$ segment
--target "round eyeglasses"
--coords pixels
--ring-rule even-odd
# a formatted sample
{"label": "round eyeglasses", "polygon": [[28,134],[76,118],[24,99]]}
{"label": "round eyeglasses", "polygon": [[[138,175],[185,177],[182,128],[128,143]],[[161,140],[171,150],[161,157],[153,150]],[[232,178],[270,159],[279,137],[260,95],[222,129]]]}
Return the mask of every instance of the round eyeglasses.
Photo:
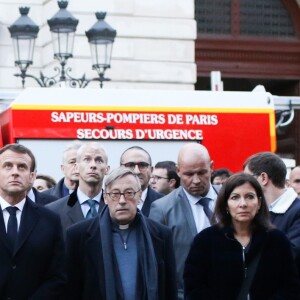
{"label": "round eyeglasses", "polygon": [[124,196],[125,200],[133,200],[135,196],[139,191],[139,190],[137,191],[127,191],[123,193],[119,192],[115,192],[105,193],[107,195],[111,198],[111,200],[115,201],[119,201],[122,195]]}
{"label": "round eyeglasses", "polygon": [[127,163],[121,165],[126,167],[132,170],[134,170],[136,165],[137,167],[138,165],[139,170],[142,171],[147,169],[150,165],[149,163],[143,162],[129,162]]}

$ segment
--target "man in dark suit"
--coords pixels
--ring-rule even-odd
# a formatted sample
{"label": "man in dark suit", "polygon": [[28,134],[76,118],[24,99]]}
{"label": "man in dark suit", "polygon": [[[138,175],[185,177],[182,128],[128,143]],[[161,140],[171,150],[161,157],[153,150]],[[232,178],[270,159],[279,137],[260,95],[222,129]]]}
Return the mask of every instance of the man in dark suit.
{"label": "man in dark suit", "polygon": [[46,207],[60,215],[64,233],[69,226],[85,219],[93,216],[105,206],[102,193],[103,180],[109,169],[107,155],[100,142],[89,142],[83,144],[78,150],[76,159],[76,163],[79,174],[79,187],[69,196],[64,197],[53,202],[46,206]]}
{"label": "man in dark suit", "polygon": [[153,169],[151,157],[149,153],[144,149],[138,146],[134,146],[125,150],[122,154],[120,160],[120,165],[129,168],[133,170],[140,180],[141,184],[142,192],[141,198],[138,204],[138,207],[145,216],[149,216],[150,209],[152,202],[164,196],[164,195],[153,190],[149,185],[151,174]]}
{"label": "man in dark suit", "polygon": [[[213,168],[213,161],[211,161],[208,151],[203,145],[196,143],[188,143],[181,148],[178,156],[177,167],[177,171],[181,181],[181,186],[164,197],[153,202],[151,208],[149,217],[156,221],[166,225],[172,229],[173,241],[175,252],[177,271],[178,295],[179,299],[183,299],[183,274],[184,264],[194,237],[199,232],[210,225],[210,219],[217,195],[215,188],[211,184],[211,175]],[[200,204],[201,199],[208,201],[205,203]]]}
{"label": "man in dark suit", "polygon": [[269,208],[271,221],[276,227],[278,229],[284,232],[288,238],[291,244],[294,256],[299,271],[300,273],[300,200],[294,189],[290,187],[286,189],[286,179],[287,169],[282,159],[277,155],[271,152],[260,152],[249,157],[244,164],[244,172],[254,176],[260,184],[263,190]]}
{"label": "man in dark suit", "polygon": [[67,270],[68,278],[67,299],[74,300],[84,300],[89,299],[108,300],[127,299],[170,300],[177,299],[176,275],[175,262],[170,229],[145,217],[137,209],[137,204],[140,198],[141,192],[140,180],[134,172],[127,168],[119,167],[113,171],[106,177],[104,198],[107,205],[98,217],[77,224],[68,228],[66,241],[67,249]]}
{"label": "man in dark suit", "polygon": [[[57,200],[58,198],[53,195],[47,194],[40,192],[35,188],[33,186],[33,184],[32,184],[29,189],[27,193],[27,196],[34,202],[41,205],[46,205]],[[37,171],[35,169],[33,181],[34,182],[36,178],[36,173]]]}
{"label": "man in dark suit", "polygon": [[59,199],[54,196],[45,194],[36,190],[33,186],[29,191],[27,195],[32,201],[38,204],[43,205],[43,206],[53,202]]}
{"label": "man in dark suit", "polygon": [[76,159],[77,152],[82,144],[80,141],[74,141],[68,144],[63,153],[63,157],[61,166],[61,170],[65,176],[58,181],[58,182],[54,187],[47,190],[42,193],[54,196],[58,199],[63,197],[68,196],[76,189],[78,185],[79,175],[75,167]]}
{"label": "man in dark suit", "polygon": [[51,299],[56,300],[60,298],[64,290],[65,281],[64,266],[64,247],[61,226],[59,216],[39,205],[37,205],[26,196],[28,189],[33,184],[35,165],[35,159],[31,151],[27,148],[19,144],[10,144],[0,149],[0,203],[1,207],[0,220],[0,299],[16,299],[20,300],[35,299]]}

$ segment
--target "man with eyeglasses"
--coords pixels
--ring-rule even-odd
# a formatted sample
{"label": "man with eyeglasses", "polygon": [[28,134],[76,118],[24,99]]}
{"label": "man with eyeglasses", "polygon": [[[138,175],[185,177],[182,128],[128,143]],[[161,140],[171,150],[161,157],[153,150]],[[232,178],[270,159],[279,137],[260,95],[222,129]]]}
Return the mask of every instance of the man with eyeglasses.
{"label": "man with eyeglasses", "polygon": [[134,171],[128,168],[120,167],[112,171],[106,178],[104,196],[106,206],[98,217],[82,222],[71,227],[67,231],[67,265],[68,285],[66,299],[75,300],[98,299],[108,299],[112,300],[123,299],[173,300],[177,298],[175,262],[171,235],[171,231],[167,227],[147,218],[136,208],[141,195],[141,183]]}
{"label": "man with eyeglasses", "polygon": [[144,149],[138,146],[134,146],[125,150],[122,154],[120,160],[120,165],[124,167],[131,168],[138,177],[141,183],[142,194],[139,202],[138,207],[145,216],[149,216],[150,209],[152,202],[164,196],[164,195],[153,190],[149,185],[150,177],[153,169],[151,157],[149,153]]}
{"label": "man with eyeglasses", "polygon": [[256,178],[262,187],[266,201],[269,207],[271,222],[280,230],[284,232],[290,241],[298,269],[300,273],[300,199],[292,187],[286,188],[286,179],[287,169],[282,159],[277,155],[271,152],[260,152],[248,158],[243,165],[244,172],[253,176]]}
{"label": "man with eyeglasses", "polygon": [[75,189],[73,193],[68,196],[59,199],[47,205],[46,207],[59,214],[61,218],[62,225],[65,233],[67,228],[72,225],[85,219],[95,217],[102,209],[105,206],[103,198],[102,188],[104,177],[109,170],[108,159],[106,152],[100,142],[88,142],[83,144],[78,150],[76,156],[76,167],[79,173],[79,184],[77,189]]}
{"label": "man with eyeglasses", "polygon": [[180,179],[176,171],[176,166],[175,162],[171,161],[163,161],[156,163],[156,164],[152,172],[152,174],[150,180],[150,184],[151,188],[157,192],[167,195],[168,194],[180,186]]}

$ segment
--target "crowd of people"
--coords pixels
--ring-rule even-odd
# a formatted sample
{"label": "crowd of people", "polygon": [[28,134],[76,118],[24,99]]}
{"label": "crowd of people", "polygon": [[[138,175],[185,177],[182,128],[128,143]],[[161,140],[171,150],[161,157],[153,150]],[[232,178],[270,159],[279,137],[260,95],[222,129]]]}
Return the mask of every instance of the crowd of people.
{"label": "crowd of people", "polygon": [[120,155],[120,166],[110,171],[108,153],[99,141],[80,142],[75,141],[67,145],[62,155],[61,169],[64,177],[56,183],[51,176],[37,173],[37,163],[31,150],[20,144],[9,144],[0,149],[0,256],[0,299],[34,300],[92,300],[96,299],[117,300],[170,300],[174,299],[205,300],[253,300],[278,299],[287,300],[300,299],[300,193],[300,167],[296,167],[291,173],[289,183],[285,183],[287,171],[281,158],[272,152],[257,153],[247,159],[241,168],[244,172],[234,173],[225,168],[214,170],[214,164],[206,147],[197,143],[187,143],[179,150],[177,161],[161,161],[153,165],[150,153],[146,149],[136,146],[128,148]]}

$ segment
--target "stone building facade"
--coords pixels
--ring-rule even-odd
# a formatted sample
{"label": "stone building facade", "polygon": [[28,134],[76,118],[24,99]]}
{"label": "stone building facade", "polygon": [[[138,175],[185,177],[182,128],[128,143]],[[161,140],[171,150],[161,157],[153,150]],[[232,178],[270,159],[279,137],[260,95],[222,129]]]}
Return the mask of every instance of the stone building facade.
{"label": "stone building facade", "polygon": [[[102,11],[107,12],[106,21],[118,32],[113,48],[111,67],[105,74],[112,80],[105,83],[105,88],[168,89],[193,89],[196,81],[195,47],[196,31],[196,22],[194,18],[194,1],[190,0],[103,0],[70,0],[67,8],[79,21],[75,38],[73,58],[69,59],[68,66],[72,68],[72,76],[81,77],[85,72],[88,77],[95,77],[96,72],[91,70],[91,56],[88,42],[85,33],[97,20],[93,12]],[[0,90],[10,91],[21,90],[21,80],[12,75],[19,71],[14,65],[14,59],[11,39],[7,28],[20,16],[18,7],[23,6],[30,6],[29,17],[41,28],[37,38],[33,65],[28,72],[38,76],[40,69],[48,76],[55,74],[53,67],[59,64],[54,61],[51,36],[47,22],[58,10],[57,0],[0,0]],[[26,80],[26,86],[38,86],[32,79]],[[88,86],[98,88],[98,83],[93,83]]]}

